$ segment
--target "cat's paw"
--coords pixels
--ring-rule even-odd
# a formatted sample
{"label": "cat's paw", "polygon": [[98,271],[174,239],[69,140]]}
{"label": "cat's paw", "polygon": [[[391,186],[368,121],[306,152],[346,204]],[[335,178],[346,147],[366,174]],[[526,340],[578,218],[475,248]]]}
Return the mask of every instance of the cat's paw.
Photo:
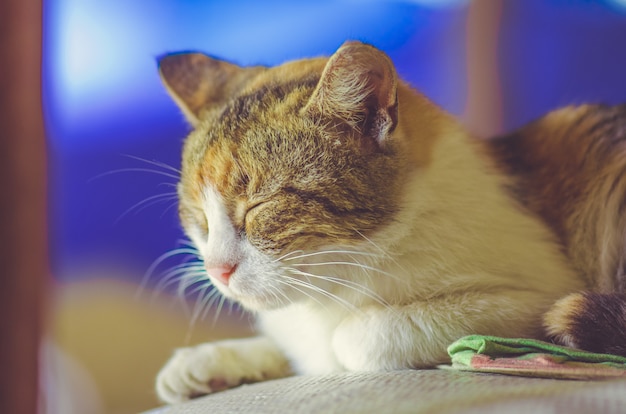
{"label": "cat's paw", "polygon": [[239,385],[243,380],[238,362],[234,361],[231,349],[224,345],[208,343],[197,346],[177,349],[174,354],[157,375],[156,384],[157,395],[163,401],[170,404],[184,401],[197,396],[211,393]]}
{"label": "cat's paw", "polygon": [[555,303],[551,309],[544,315],[544,324],[546,331],[550,337],[558,343],[567,346],[575,348],[581,347],[578,342],[576,330],[578,315],[583,315],[585,311],[585,295],[581,293],[576,293],[565,297]]}
{"label": "cat's paw", "polygon": [[292,373],[288,362],[282,353],[273,342],[263,336],[258,337],[238,339],[202,344],[198,346],[178,349],[157,376],[156,389],[158,397],[166,403],[175,403],[184,401],[194,397],[234,387],[244,383],[255,382],[287,376]]}
{"label": "cat's paw", "polygon": [[602,294],[600,293],[584,292],[569,295],[556,302],[554,306],[544,315],[544,324],[547,334],[554,340],[560,344],[593,352],[616,354],[626,356],[626,333],[620,327],[626,326],[626,295],[617,293]]}
{"label": "cat's paw", "polygon": [[[162,401],[170,404],[177,403],[199,396],[238,386],[243,383],[262,381],[271,375],[263,371],[261,367],[250,364],[246,357],[241,355],[242,347],[240,341],[221,341],[223,342],[207,343],[192,347],[177,349],[172,357],[157,375],[156,384],[157,395]],[[248,355],[254,354],[254,349],[249,349]],[[259,359],[265,355],[258,355]]]}

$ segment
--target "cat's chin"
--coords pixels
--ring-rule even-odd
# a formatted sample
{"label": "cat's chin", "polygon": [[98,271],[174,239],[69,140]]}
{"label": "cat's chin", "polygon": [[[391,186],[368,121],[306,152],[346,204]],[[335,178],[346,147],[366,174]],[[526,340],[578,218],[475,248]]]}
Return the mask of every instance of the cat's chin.
{"label": "cat's chin", "polygon": [[273,298],[271,299],[265,298],[247,297],[234,300],[246,310],[253,312],[268,311],[277,309],[282,308],[289,304],[280,302]]}
{"label": "cat's chin", "polygon": [[284,307],[289,304],[285,299],[281,300],[280,296],[268,294],[263,294],[263,292],[256,292],[253,294],[237,292],[237,290],[222,286],[217,286],[222,295],[226,297],[227,299],[240,305],[244,309],[248,311],[254,312],[272,310]]}

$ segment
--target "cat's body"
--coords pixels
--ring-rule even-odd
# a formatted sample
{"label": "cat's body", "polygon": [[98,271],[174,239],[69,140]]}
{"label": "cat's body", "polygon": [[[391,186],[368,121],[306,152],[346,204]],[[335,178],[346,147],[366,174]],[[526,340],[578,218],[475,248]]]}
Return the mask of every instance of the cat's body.
{"label": "cat's body", "polygon": [[[626,108],[588,106],[561,110],[511,135],[491,141],[474,140],[452,118],[397,79],[393,65],[382,52],[361,43],[347,43],[329,59],[302,60],[274,68],[241,68],[197,54],[171,55],[161,60],[161,73],[168,88],[196,128],[185,145],[180,193],[181,220],[205,263],[209,277],[223,294],[256,312],[262,337],[204,345],[179,350],[157,377],[157,391],[163,400],[172,402],[247,382],[299,373],[319,374],[345,370],[383,370],[434,366],[447,361],[446,346],[468,333],[513,337],[555,338],[569,345],[589,346],[583,312],[595,320],[612,310],[616,319],[599,323],[600,331],[615,326],[617,334],[598,340],[599,349],[625,353],[624,313],[622,296],[585,296],[581,290],[606,294],[623,293],[626,222],[624,216],[626,185]],[[598,297],[607,303],[595,309]]]}

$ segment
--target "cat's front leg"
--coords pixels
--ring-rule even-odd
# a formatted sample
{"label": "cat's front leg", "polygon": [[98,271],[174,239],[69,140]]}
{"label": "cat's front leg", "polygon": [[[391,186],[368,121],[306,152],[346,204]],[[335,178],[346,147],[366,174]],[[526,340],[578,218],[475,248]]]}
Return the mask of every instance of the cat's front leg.
{"label": "cat's front leg", "polygon": [[538,293],[519,291],[502,291],[486,293],[474,292],[452,295],[426,301],[418,301],[402,306],[373,306],[362,309],[346,318],[335,329],[332,339],[333,350],[339,362],[347,369],[353,371],[375,371],[408,368],[426,368],[449,362],[447,347],[457,339],[469,334],[485,334],[512,337],[536,337],[540,335],[541,317],[551,300]]}
{"label": "cat's front leg", "polygon": [[273,342],[264,337],[257,337],[205,343],[197,346],[177,349],[174,354],[158,374],[156,381],[156,389],[158,397],[163,401],[170,404],[184,401],[194,397],[234,387],[244,383],[248,383],[283,377],[290,375],[289,363]]}

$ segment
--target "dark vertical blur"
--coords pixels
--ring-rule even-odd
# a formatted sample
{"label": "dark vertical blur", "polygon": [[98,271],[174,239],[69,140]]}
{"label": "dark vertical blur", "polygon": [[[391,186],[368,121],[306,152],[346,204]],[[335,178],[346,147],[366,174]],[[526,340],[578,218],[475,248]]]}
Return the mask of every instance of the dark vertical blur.
{"label": "dark vertical blur", "polygon": [[0,2],[0,55],[2,59],[0,66],[0,192],[0,282],[0,413],[35,413],[37,409],[38,349],[40,335],[43,285],[47,273],[45,175],[46,162],[40,98],[41,28],[41,5],[39,0],[8,0]]}

